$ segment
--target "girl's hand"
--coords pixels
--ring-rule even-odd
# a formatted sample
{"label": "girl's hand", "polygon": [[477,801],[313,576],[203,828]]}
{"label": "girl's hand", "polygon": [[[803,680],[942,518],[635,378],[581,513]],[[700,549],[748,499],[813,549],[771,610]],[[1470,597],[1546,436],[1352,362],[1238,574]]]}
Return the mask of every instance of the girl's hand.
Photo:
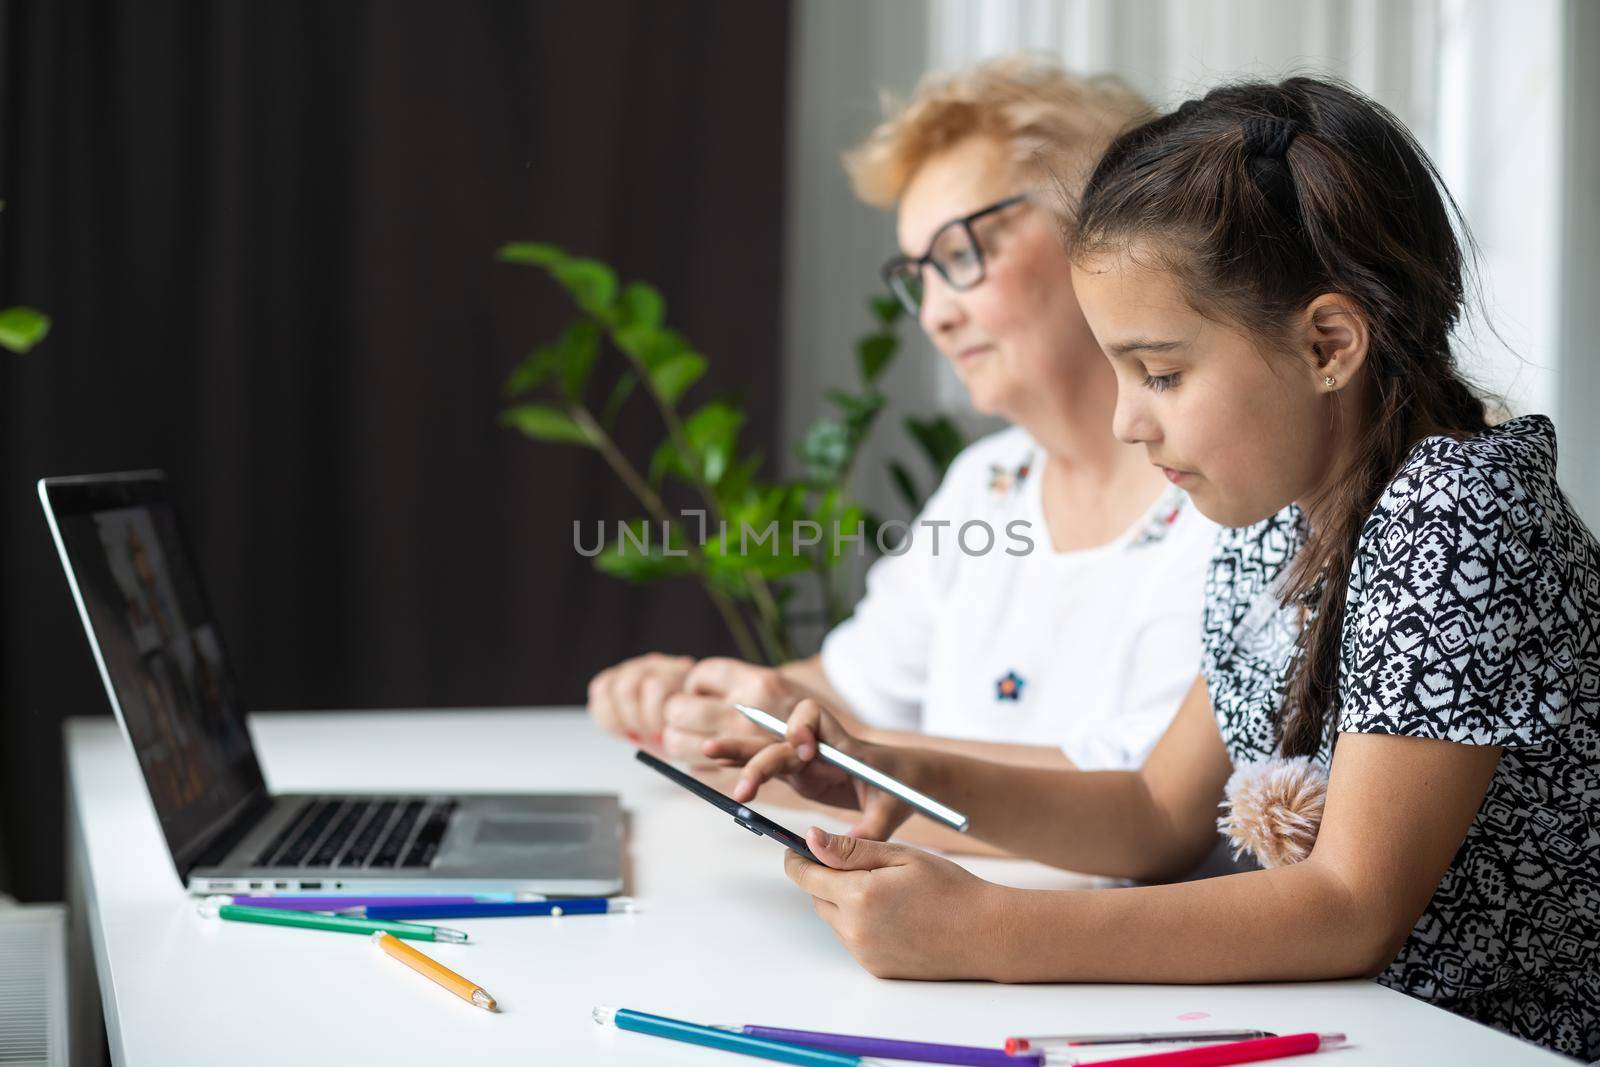
{"label": "girl's hand", "polygon": [[813,826],[807,836],[808,846],[823,864],[812,863],[792,851],[785,852],[785,870],[790,879],[812,896],[814,909],[861,965],[876,977],[932,980],[993,978],[1004,888],[982,880],[952,862],[915,848],[830,834]]}
{"label": "girl's hand", "polygon": [[743,804],[753,800],[762,784],[778,776],[805,798],[835,807],[860,810],[861,816],[849,832],[854,837],[885,841],[912,813],[908,804],[850,776],[816,757],[819,740],[893,777],[902,778],[913,751],[865,742],[848,733],[815,699],[801,699],[788,717],[786,739],[777,742],[740,736],[724,736],[705,742],[703,752],[726,766],[744,765],[744,770],[731,795]]}

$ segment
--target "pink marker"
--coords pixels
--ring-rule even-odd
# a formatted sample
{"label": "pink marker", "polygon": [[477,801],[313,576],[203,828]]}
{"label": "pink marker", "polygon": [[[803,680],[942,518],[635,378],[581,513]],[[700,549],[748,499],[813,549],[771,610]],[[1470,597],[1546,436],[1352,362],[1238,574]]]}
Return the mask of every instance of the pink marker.
{"label": "pink marker", "polygon": [[1116,1064],[1122,1067],[1226,1067],[1230,1065],[1311,1053],[1327,1048],[1337,1047],[1346,1043],[1344,1034],[1307,1033],[1265,1038],[1095,1061],[1099,1064]]}

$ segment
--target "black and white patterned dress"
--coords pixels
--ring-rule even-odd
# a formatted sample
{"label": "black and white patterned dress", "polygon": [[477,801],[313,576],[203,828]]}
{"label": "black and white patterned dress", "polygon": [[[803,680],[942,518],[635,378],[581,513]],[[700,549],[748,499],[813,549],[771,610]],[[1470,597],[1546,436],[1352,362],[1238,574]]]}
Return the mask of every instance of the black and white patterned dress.
{"label": "black and white patterned dress", "polygon": [[[1546,418],[1530,415],[1463,441],[1433,436],[1416,445],[1363,527],[1351,575],[1341,639],[1338,730],[1431,738],[1505,748],[1481,808],[1436,892],[1398,956],[1378,978],[1384,984],[1584,1061],[1600,1059],[1600,549],[1557,486],[1554,429]],[[1304,535],[1301,515],[1292,508],[1250,528],[1223,531],[1208,579],[1202,668],[1227,749],[1236,767],[1276,755],[1275,722],[1300,610],[1281,607],[1275,590]]]}

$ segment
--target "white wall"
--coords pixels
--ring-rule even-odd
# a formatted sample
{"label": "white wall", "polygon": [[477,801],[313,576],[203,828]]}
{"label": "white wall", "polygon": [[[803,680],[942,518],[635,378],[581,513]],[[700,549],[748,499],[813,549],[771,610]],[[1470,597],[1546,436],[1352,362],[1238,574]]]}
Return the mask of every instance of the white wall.
{"label": "white wall", "polygon": [[[1505,397],[1515,412],[1539,411],[1555,417],[1562,442],[1562,480],[1593,524],[1600,516],[1600,430],[1590,425],[1600,394],[1600,373],[1588,351],[1598,334],[1594,269],[1600,259],[1600,210],[1596,207],[1597,80],[1589,65],[1600,46],[1600,3],[1588,0],[1073,0],[801,0],[794,9],[784,436],[791,440],[820,408],[823,387],[851,381],[852,341],[867,324],[860,300],[878,285],[876,267],[895,250],[891,217],[854,203],[837,160],[840,152],[860,139],[879,117],[878,89],[907,94],[920,74],[1022,49],[1052,54],[1082,72],[1116,72],[1159,104],[1171,105],[1223,79],[1320,71],[1338,73],[1385,103],[1407,122],[1438,162],[1481,248],[1483,294],[1495,329],[1468,329],[1461,336],[1464,361],[1479,383]],[[961,389],[919,337],[888,385],[903,410],[942,408],[971,421]],[[858,493],[892,514],[892,496],[881,470],[884,449],[907,455],[895,426],[884,425],[875,450],[863,458]]]}

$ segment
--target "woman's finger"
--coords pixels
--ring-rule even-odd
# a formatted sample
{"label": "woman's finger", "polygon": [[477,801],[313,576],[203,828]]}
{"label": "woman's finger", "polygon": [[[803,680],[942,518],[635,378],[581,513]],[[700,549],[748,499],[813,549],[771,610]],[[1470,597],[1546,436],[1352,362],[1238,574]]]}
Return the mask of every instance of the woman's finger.
{"label": "woman's finger", "polygon": [[637,728],[646,738],[659,738],[666,725],[664,705],[677,689],[677,679],[672,673],[658,669],[645,674],[640,683],[638,693]]}
{"label": "woman's finger", "polygon": [[620,666],[616,678],[611,686],[610,693],[613,709],[624,733],[632,740],[638,741],[643,736],[637,718],[637,705],[641,674],[638,661],[634,660]]}
{"label": "woman's finger", "polygon": [[739,660],[726,657],[710,657],[698,661],[687,674],[684,686],[685,691],[706,696],[726,696],[732,684],[733,676],[748,665]]}
{"label": "woman's finger", "polygon": [[602,671],[591,679],[588,689],[588,711],[594,720],[603,730],[619,735],[623,733],[623,728],[616,713],[610,690],[614,682],[617,668],[613,667]]}
{"label": "woman's finger", "polygon": [[721,735],[730,733],[736,725],[732,720],[739,717],[727,701],[680,691],[664,703],[664,718],[667,725],[686,732],[707,735]]}

